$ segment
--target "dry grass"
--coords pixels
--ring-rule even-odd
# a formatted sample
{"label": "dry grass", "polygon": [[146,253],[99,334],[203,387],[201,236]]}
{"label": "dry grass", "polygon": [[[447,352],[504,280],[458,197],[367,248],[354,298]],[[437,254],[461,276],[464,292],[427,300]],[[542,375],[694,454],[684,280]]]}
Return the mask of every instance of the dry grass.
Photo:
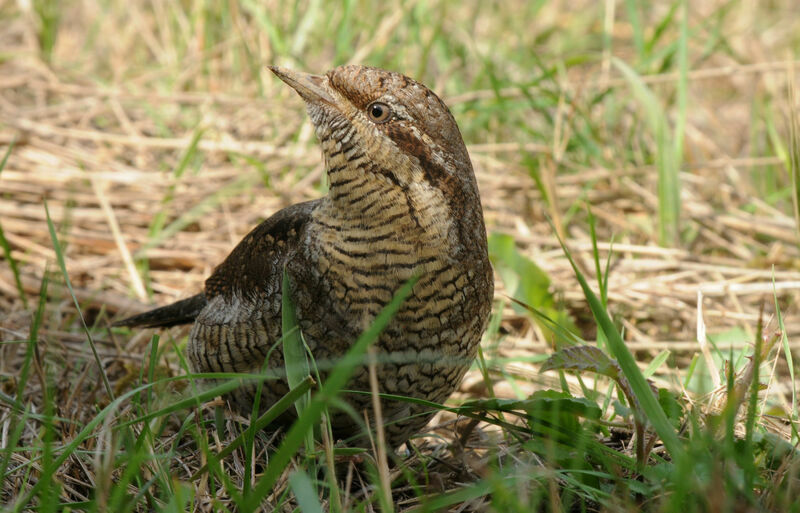
{"label": "dry grass", "polygon": [[[59,384],[57,402],[66,441],[108,401],[73,306],[57,270],[43,205],[45,200],[58,230],[70,278],[88,324],[99,329],[94,340],[105,372],[117,394],[125,392],[147,358],[150,332],[124,337],[102,329],[112,319],[200,291],[204,278],[248,230],[281,207],[325,194],[322,162],[300,100],[273,78],[238,62],[248,44],[258,65],[286,60],[253,20],[241,12],[232,14],[237,31],[227,39],[204,41],[191,9],[184,13],[160,1],[123,8],[87,1],[65,7],[50,61],[41,56],[36,13],[0,4],[0,152],[15,144],[0,178],[0,225],[12,249],[28,303],[23,302],[7,259],[0,262],[0,375],[1,390],[14,397],[33,316],[41,280],[48,271],[51,278],[33,378],[21,397],[35,406],[45,380]],[[718,336],[717,348],[723,355],[752,345],[762,314],[769,334],[776,331],[774,294],[781,306],[789,348],[799,357],[800,247],[788,191],[786,122],[788,77],[797,67],[796,7],[788,0],[772,10],[753,2],[737,3],[724,22],[722,40],[707,51],[719,2],[707,1],[692,7],[691,20],[699,32],[692,41],[681,192],[683,244],[671,248],[657,245],[657,173],[647,157],[654,141],[638,134],[638,106],[629,98],[628,85],[604,59],[570,68],[552,80],[558,94],[548,112],[557,131],[532,140],[516,128],[543,129],[542,111],[504,113],[499,97],[516,111],[527,94],[539,95],[539,88],[493,87],[475,78],[484,69],[467,62],[428,65],[422,77],[443,93],[462,124],[477,173],[489,232],[511,233],[520,251],[544,269],[588,340],[596,335],[581,291],[547,220],[548,215],[565,235],[572,254],[589,271],[593,270],[591,237],[581,205],[586,201],[597,218],[602,258],[614,237],[608,298],[642,367],[661,350],[673,355],[655,374],[657,384],[679,390],[691,358],[705,350],[697,343],[699,327]],[[554,374],[541,374],[525,357],[549,353],[554,346],[530,317],[504,306],[500,338],[487,345],[496,397],[515,397],[558,384]],[[470,14],[457,15],[442,31],[465,46],[498,45],[494,72],[525,84],[525,63],[500,60],[510,53],[504,47],[536,43],[497,35],[505,19],[486,18],[471,36],[455,24]],[[381,12],[382,31],[358,33],[356,55],[366,60],[387,50],[384,35],[406,20],[413,8]],[[70,498],[83,501],[99,476],[75,457],[58,473]],[[777,355],[769,383],[769,400],[785,412],[795,411],[786,359]],[[602,24],[556,2],[540,11],[535,22],[542,27],[587,26]],[[441,476],[446,490],[483,472],[482,454],[477,450]],[[599,154],[583,160],[573,159],[581,119],[594,122]],[[643,77],[658,97],[671,102],[678,74],[672,70]],[[627,22],[613,25],[614,54],[624,59],[633,53]],[[456,398],[486,396],[486,384],[478,371],[470,373]],[[331,54],[313,50],[299,67],[320,71],[331,67]],[[419,50],[385,60],[414,75]],[[174,351],[160,359],[159,372],[173,376],[183,372]],[[8,408],[0,402],[0,446],[6,447]],[[180,475],[189,475],[202,464],[188,452]],[[19,477],[8,480],[2,493],[5,502],[18,492]],[[473,121],[483,102],[492,103],[485,126]],[[606,88],[615,100],[585,104]],[[443,414],[436,419],[452,432],[453,417]],[[554,48],[538,48],[555,62],[561,54]],[[232,461],[232,472],[244,479],[242,461]],[[541,187],[531,177],[531,161],[541,173]],[[785,423],[777,422],[768,427],[789,436]],[[166,338],[177,343],[185,332],[176,329]],[[164,226],[154,232],[153,221],[161,214]],[[13,463],[22,464],[29,455],[15,453]],[[37,437],[33,425],[20,443]],[[497,299],[508,294],[498,279]],[[767,27],[748,26],[750,16]],[[432,441],[426,451],[441,451]]]}

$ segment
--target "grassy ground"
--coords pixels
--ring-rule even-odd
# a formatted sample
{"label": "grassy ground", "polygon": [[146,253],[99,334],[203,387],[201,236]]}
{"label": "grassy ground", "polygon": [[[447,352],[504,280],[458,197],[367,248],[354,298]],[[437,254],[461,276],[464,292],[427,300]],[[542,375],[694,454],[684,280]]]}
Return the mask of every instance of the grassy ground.
{"label": "grassy ground", "polygon": [[[38,0],[0,3],[0,151],[7,157],[0,169],[0,499],[8,510],[148,511],[153,510],[322,511],[800,511],[796,379],[800,261],[796,195],[798,146],[791,129],[799,105],[792,88],[800,56],[799,8],[794,0],[684,1],[345,2]],[[479,359],[458,391],[421,437],[382,464],[380,450],[352,455],[323,438],[316,447],[305,435],[326,405],[312,402],[298,427],[284,436],[247,428],[252,421],[229,413],[213,391],[196,392],[186,378],[182,352],[187,330],[133,332],[108,328],[112,319],[195,293],[211,270],[251,227],[283,206],[326,193],[319,152],[299,98],[264,68],[271,63],[317,72],[352,61],[411,74],[442,95],[453,108],[478,174],[497,279],[497,307]],[[570,328],[591,347],[577,345]]]}

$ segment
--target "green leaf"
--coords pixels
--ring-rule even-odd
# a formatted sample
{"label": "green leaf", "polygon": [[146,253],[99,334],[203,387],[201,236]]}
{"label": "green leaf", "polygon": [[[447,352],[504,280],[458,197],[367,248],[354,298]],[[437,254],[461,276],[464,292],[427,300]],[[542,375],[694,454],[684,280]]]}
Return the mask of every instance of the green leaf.
{"label": "green leaf", "polygon": [[666,389],[660,388],[658,390],[658,401],[661,406],[674,427],[679,428],[683,422],[684,414],[684,409],[673,393]]}
{"label": "green leaf", "polygon": [[601,350],[595,346],[583,345],[561,350],[553,354],[541,367],[542,372],[549,370],[564,370],[589,371],[601,374],[616,380],[620,375],[620,370],[618,364],[611,359]]}
{"label": "green leaf", "polygon": [[[488,240],[490,260],[503,281],[512,298],[527,306],[539,311],[562,327],[574,333],[578,331],[573,321],[566,312],[557,308],[555,300],[549,289],[551,284],[549,276],[536,264],[518,251],[513,237],[507,234],[497,233],[492,233]],[[550,326],[534,315],[524,306],[516,304],[512,306],[516,311],[529,314],[536,323],[547,333],[551,333],[561,342],[573,343],[559,334]]]}
{"label": "green leaf", "polygon": [[602,412],[596,404],[588,399],[573,397],[563,392],[552,390],[542,390],[534,393],[529,399],[523,400],[501,399],[492,399],[468,401],[459,410],[479,412],[486,411],[511,412],[524,412],[531,414],[556,410],[573,414],[588,418],[595,419],[600,417]]}

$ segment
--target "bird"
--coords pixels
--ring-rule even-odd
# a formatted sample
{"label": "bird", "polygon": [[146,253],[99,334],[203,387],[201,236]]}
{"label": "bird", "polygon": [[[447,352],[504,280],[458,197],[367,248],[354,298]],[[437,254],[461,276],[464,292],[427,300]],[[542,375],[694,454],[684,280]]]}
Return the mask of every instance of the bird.
{"label": "bird", "polygon": [[[328,195],[281,209],[252,230],[206,280],[203,291],[181,301],[119,321],[116,326],[159,328],[192,323],[186,350],[192,372],[250,372],[284,368],[281,340],[282,277],[288,275],[288,290],[302,336],[315,362],[333,362],[342,357],[402,285],[415,276],[419,277],[405,301],[375,343],[379,392],[442,403],[452,394],[473,361],[491,311],[494,287],[481,201],[473,167],[457,123],[446,104],[430,88],[398,72],[358,65],[344,65],[318,75],[270,65],[270,70],[303,98],[321,148],[328,184]],[[380,405],[386,444],[397,448],[426,426],[435,410],[423,403],[381,398]],[[342,397],[352,410],[334,411],[329,418],[336,439],[363,439],[363,415],[375,422],[370,395],[351,393]],[[264,382],[259,403],[266,409],[290,390],[285,377]],[[229,393],[229,404],[246,414],[252,409],[256,388],[246,386]],[[358,367],[345,390],[370,391],[368,367]],[[328,374],[320,367],[322,380]]]}

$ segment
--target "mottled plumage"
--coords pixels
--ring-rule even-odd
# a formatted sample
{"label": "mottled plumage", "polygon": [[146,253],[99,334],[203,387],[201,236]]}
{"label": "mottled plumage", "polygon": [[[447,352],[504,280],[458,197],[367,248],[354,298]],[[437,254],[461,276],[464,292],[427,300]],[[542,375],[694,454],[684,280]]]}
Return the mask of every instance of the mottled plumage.
{"label": "mottled plumage", "polygon": [[[275,67],[270,68],[304,98],[322,148],[330,189],[328,196],[282,209],[248,234],[206,282],[204,292],[187,300],[122,321],[120,325],[166,326],[194,321],[187,352],[195,372],[259,370],[268,355],[270,368],[282,369],[281,336],[281,283],[284,266],[289,274],[291,296],[305,340],[321,368],[341,357],[397,290],[414,273],[422,274],[411,295],[376,343],[380,391],[441,402],[451,394],[472,361],[490,312],[493,284],[478,190],[470,161],[455,120],[444,103],[426,87],[398,73],[360,66],[341,66],[319,77]],[[425,408],[405,402],[383,401],[382,406],[388,442],[395,447],[426,425],[430,415]],[[265,382],[261,401],[267,407],[288,390],[284,380]],[[338,437],[357,436],[354,420],[342,412],[331,420]],[[230,398],[246,412],[251,408],[253,388],[242,388]],[[357,412],[371,411],[370,396],[353,394],[346,398]],[[369,390],[367,368],[359,368],[347,388]]]}

